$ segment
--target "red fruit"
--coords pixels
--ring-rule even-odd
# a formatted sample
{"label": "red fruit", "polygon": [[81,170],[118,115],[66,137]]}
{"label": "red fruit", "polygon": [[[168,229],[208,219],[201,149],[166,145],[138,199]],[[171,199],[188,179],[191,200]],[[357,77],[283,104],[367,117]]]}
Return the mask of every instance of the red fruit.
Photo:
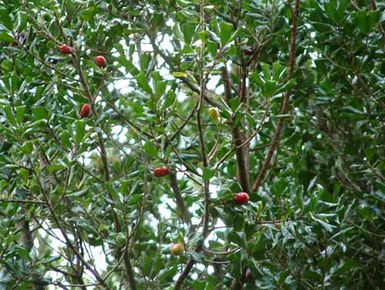
{"label": "red fruit", "polygon": [[248,193],[244,192],[240,192],[240,193],[235,194],[233,198],[233,200],[236,202],[234,203],[241,204],[245,204],[249,201],[249,197]]}
{"label": "red fruit", "polygon": [[96,56],[95,59],[95,61],[98,67],[103,68],[105,68],[107,64],[107,61],[105,57],[103,56]]}
{"label": "red fruit", "polygon": [[159,177],[166,176],[170,174],[170,170],[166,167],[159,167],[154,169],[154,175],[155,177]]}
{"label": "red fruit", "polygon": [[81,118],[85,118],[88,117],[91,111],[91,105],[87,103],[83,105],[80,110],[80,114],[79,112]]}
{"label": "red fruit", "polygon": [[65,44],[64,44],[60,46],[59,49],[61,53],[66,54],[71,54],[74,50],[73,48]]}

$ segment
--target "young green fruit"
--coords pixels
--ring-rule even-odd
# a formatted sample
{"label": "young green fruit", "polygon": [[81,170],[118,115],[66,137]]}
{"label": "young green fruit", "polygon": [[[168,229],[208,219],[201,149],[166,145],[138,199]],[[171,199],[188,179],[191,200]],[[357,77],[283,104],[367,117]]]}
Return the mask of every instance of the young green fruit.
{"label": "young green fruit", "polygon": [[166,176],[170,174],[170,170],[166,167],[162,166],[162,167],[155,168],[153,173],[154,173],[155,178],[156,177],[161,177]]}
{"label": "young green fruit", "polygon": [[95,57],[95,62],[97,65],[97,66],[101,68],[105,68],[107,64],[107,61],[105,57],[103,56],[99,56],[101,55]]}
{"label": "young green fruit", "polygon": [[65,44],[64,44],[60,46],[59,49],[61,53],[66,54],[71,54],[74,50],[73,48]]}
{"label": "young green fruit", "polygon": [[180,256],[183,255],[185,248],[183,243],[176,243],[171,246],[171,254],[176,256]]}
{"label": "young green fruit", "polygon": [[248,193],[244,192],[240,192],[240,193],[235,194],[233,198],[234,202],[238,204],[244,204],[248,203],[249,199],[249,197]]}
{"label": "young green fruit", "polygon": [[208,113],[212,120],[216,122],[219,121],[219,110],[217,108],[213,107],[212,107],[208,109]]}
{"label": "young green fruit", "polygon": [[87,103],[83,105],[80,110],[79,114],[81,118],[87,118],[89,115],[91,111],[91,105]]}

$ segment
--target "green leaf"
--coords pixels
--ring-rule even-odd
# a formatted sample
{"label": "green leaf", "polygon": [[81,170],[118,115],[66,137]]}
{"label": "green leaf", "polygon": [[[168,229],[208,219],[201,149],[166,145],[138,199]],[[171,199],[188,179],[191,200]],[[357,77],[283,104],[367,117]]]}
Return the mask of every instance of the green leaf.
{"label": "green leaf", "polygon": [[4,25],[9,31],[12,31],[13,29],[13,22],[10,17],[8,9],[4,8],[0,8],[0,23]]}
{"label": "green leaf", "polygon": [[232,231],[228,234],[228,238],[230,242],[234,243],[239,246],[243,248],[247,247],[246,246],[245,233],[241,232],[238,232]]}
{"label": "green leaf", "polygon": [[146,154],[153,158],[157,158],[158,156],[158,150],[157,148],[152,141],[148,140],[149,141],[146,141],[143,147],[144,147]]}
{"label": "green leaf", "polygon": [[119,54],[119,57],[117,57],[118,62],[125,67],[130,74],[134,76],[138,75],[139,74],[139,70],[136,67],[132,62],[132,61],[128,59],[125,53],[123,46],[120,44],[116,44],[115,47],[117,50]]}
{"label": "green leaf", "polygon": [[156,97],[160,98],[165,93],[167,85],[167,82],[163,81],[159,81],[155,83],[155,93]]}
{"label": "green leaf", "polygon": [[322,220],[315,217],[314,216],[311,212],[309,213],[312,219],[317,222],[328,232],[332,232],[334,228],[336,228],[335,226],[328,223]]}
{"label": "green leaf", "polygon": [[190,23],[186,23],[182,25],[181,28],[183,34],[184,40],[186,44],[191,44],[193,37],[195,34],[197,26],[198,25]]}
{"label": "green leaf", "polygon": [[157,31],[164,23],[164,17],[162,13],[156,12],[155,12],[151,20],[152,28],[153,31]]}
{"label": "green leaf", "polygon": [[16,121],[12,111],[12,109],[10,105],[7,105],[3,106],[3,111],[4,111],[8,121],[12,123],[14,126],[16,123]]}
{"label": "green leaf", "polygon": [[278,88],[278,90],[276,90],[275,94],[286,92],[291,90],[297,85],[297,81],[294,79],[292,79],[290,80],[283,85]]}
{"label": "green leaf", "polygon": [[165,102],[165,107],[167,108],[171,107],[174,103],[176,99],[176,95],[174,91],[169,91],[167,94]]}
{"label": "green leaf", "polygon": [[27,249],[23,247],[19,246],[16,246],[15,249],[17,253],[23,260],[27,260],[31,261],[31,258],[29,253]]}
{"label": "green leaf", "polygon": [[273,80],[277,81],[278,82],[282,77],[283,72],[285,71],[284,66],[283,68],[279,62],[274,62],[273,65]]}
{"label": "green leaf", "polygon": [[261,78],[258,72],[256,72],[251,75],[251,79],[255,82],[257,86],[262,87],[265,85],[265,80]]}
{"label": "green leaf", "polygon": [[180,40],[183,41],[184,41],[184,36],[181,30],[181,26],[180,23],[176,23],[172,28],[172,32],[173,32],[175,37]]}
{"label": "green leaf", "polygon": [[209,33],[206,31],[202,31],[198,33],[199,38],[202,42],[203,45],[205,45],[208,39],[208,37]]}
{"label": "green leaf", "polygon": [[222,46],[226,45],[231,38],[233,29],[233,25],[229,23],[222,21],[220,24],[220,30],[219,35],[221,42]]}
{"label": "green leaf", "polygon": [[143,195],[141,194],[133,194],[131,195],[130,195],[128,200],[127,205],[137,205],[142,201],[143,197]]}
{"label": "green leaf", "polygon": [[144,73],[142,72],[139,73],[139,74],[135,76],[135,77],[140,88],[142,89],[149,94],[153,95],[152,88],[150,86],[148,81]]}
{"label": "green leaf", "polygon": [[264,234],[263,233],[259,233],[256,235],[256,239],[255,241],[251,246],[251,250],[253,254],[255,254],[263,252],[266,250],[266,245],[268,241]]}
{"label": "green leaf", "polygon": [[4,31],[0,31],[0,41],[4,42],[11,43],[14,41],[14,38],[8,33]]}
{"label": "green leaf", "polygon": [[83,9],[80,14],[86,22],[91,22],[91,25],[93,26],[95,25],[94,18],[95,14],[96,16],[96,10],[94,6],[91,6],[91,7],[87,9]]}
{"label": "green leaf", "polygon": [[[81,191],[76,191],[66,195],[66,196],[76,198],[84,196],[89,192],[89,189],[85,188],[87,189],[79,190]],[[65,169],[65,167],[63,168],[59,168],[59,170],[64,169]]]}
{"label": "green leaf", "polygon": [[178,266],[172,266],[174,267],[169,267],[162,269],[159,273],[159,279],[161,283],[163,283],[170,280],[171,278],[175,276],[178,271]]}
{"label": "green leaf", "polygon": [[218,282],[216,277],[213,275],[209,275],[208,278],[208,282],[207,282],[204,290],[215,290]]}
{"label": "green leaf", "polygon": [[243,231],[244,229],[245,219],[241,214],[240,216],[239,214],[235,216],[232,222],[233,223],[233,227],[235,231]]}
{"label": "green leaf", "polygon": [[266,80],[266,81],[263,87],[263,94],[265,97],[269,97],[273,96],[277,89],[277,85],[276,81],[270,80]]}
{"label": "green leaf", "polygon": [[62,164],[51,164],[47,166],[48,173],[49,171],[50,173],[60,171],[66,169],[66,166]]}
{"label": "green leaf", "polygon": [[28,19],[27,13],[26,15],[23,11],[18,11],[17,16],[17,21],[18,19],[17,25],[17,29],[18,31],[22,31],[26,28]]}
{"label": "green leaf", "polygon": [[195,251],[188,251],[188,254],[191,255],[194,260],[199,263],[202,262],[203,262],[203,258],[204,258],[202,253],[199,253]]}
{"label": "green leaf", "polygon": [[26,106],[20,106],[16,107],[16,119],[18,123],[21,123],[23,120],[26,110]]}
{"label": "green leaf", "polygon": [[33,143],[31,142],[26,142],[20,147],[22,148],[20,148],[23,153],[27,155],[32,153],[33,149]]}
{"label": "green leaf", "polygon": [[358,11],[354,16],[354,20],[358,27],[362,33],[367,33],[372,30],[378,25],[381,14],[381,12],[379,11],[373,11],[375,12],[369,11]]}
{"label": "green leaf", "polygon": [[39,107],[34,107],[32,108],[33,118],[35,121],[45,119],[43,120],[48,120],[49,116],[47,109],[45,107],[37,106]]}
{"label": "green leaf", "polygon": [[261,66],[264,77],[267,80],[271,80],[271,75],[269,66],[265,63],[262,63]]}
{"label": "green leaf", "polygon": [[84,137],[86,132],[85,129],[85,121],[83,120],[77,120],[75,123],[75,141],[77,144],[81,143]]}
{"label": "green leaf", "polygon": [[63,144],[66,149],[70,149],[72,148],[72,144],[71,144],[69,132],[66,129],[60,136],[60,140],[62,144]]}
{"label": "green leaf", "polygon": [[209,180],[214,176],[215,172],[215,170],[213,169],[207,168],[203,168],[203,173],[202,177],[204,181],[208,181]]}

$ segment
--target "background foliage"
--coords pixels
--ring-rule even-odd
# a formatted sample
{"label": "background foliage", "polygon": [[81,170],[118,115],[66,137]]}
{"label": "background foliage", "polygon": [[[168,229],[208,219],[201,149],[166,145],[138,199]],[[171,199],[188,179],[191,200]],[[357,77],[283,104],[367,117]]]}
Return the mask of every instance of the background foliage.
{"label": "background foliage", "polygon": [[[279,0],[207,1],[171,0],[144,1],[116,0],[102,1],[4,0],[0,3],[0,283],[0,289],[62,289],[91,287],[114,289],[298,289],[380,289],[385,282],[384,221],[385,191],[385,129],[384,3],[377,1],[344,0],[300,1],[294,72],[290,78],[289,51],[295,3]],[[286,121],[279,145],[261,185],[254,190],[252,186],[265,160],[280,120]],[[249,192],[250,203],[236,206],[231,197],[240,190]],[[92,117],[79,119],[79,107],[88,102],[93,104]],[[170,255],[170,245],[185,242],[186,252],[180,257]],[[173,171],[169,177],[155,178],[152,172],[158,166],[167,166]],[[104,55],[109,63],[106,69],[99,69],[94,62],[95,55]],[[63,42],[75,48],[73,55],[61,55],[58,48]],[[210,107],[219,107],[221,118],[218,123],[207,114]],[[290,97],[288,112],[280,112],[285,93]],[[224,89],[231,84],[230,95]]]}

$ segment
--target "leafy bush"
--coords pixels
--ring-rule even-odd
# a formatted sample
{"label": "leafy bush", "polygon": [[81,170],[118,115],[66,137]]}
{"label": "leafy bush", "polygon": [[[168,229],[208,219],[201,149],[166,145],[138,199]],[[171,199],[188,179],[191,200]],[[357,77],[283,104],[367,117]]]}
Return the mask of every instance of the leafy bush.
{"label": "leafy bush", "polygon": [[[373,1],[248,0],[244,1],[188,0],[130,1],[126,0],[88,1],[9,0],[0,2],[0,289],[61,289],[76,288],[140,289],[380,289],[385,282],[385,214],[385,96],[382,92],[385,78],[384,53],[384,3]],[[250,200],[244,204],[234,203],[233,195],[240,192],[248,193]],[[95,63],[95,56],[105,56],[107,67],[101,58]]]}

